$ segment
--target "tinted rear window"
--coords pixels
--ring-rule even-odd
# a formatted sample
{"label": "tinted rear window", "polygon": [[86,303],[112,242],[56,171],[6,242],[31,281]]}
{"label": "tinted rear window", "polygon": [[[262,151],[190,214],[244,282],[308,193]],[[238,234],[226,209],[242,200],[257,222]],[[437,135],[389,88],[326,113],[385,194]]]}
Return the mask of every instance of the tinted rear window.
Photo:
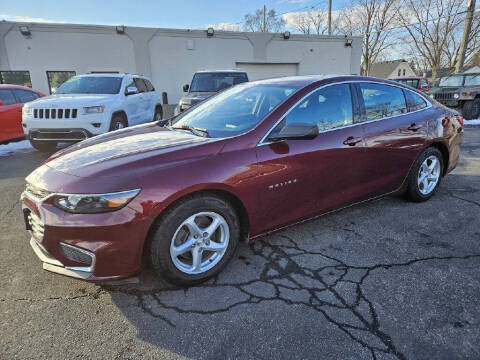
{"label": "tinted rear window", "polygon": [[19,99],[21,103],[24,103],[35,100],[36,99],[39,97],[38,94],[35,93],[31,91],[18,89],[16,90],[14,90],[14,91],[16,95]]}
{"label": "tinted rear window", "polygon": [[421,109],[426,107],[427,106],[427,102],[419,95],[411,91],[406,90],[404,91],[408,109],[409,111],[413,111]]}
{"label": "tinted rear window", "polygon": [[382,84],[370,83],[360,83],[360,88],[365,107],[366,117],[367,120],[371,120],[386,117],[398,115],[406,112],[407,110],[405,99],[401,88]]}

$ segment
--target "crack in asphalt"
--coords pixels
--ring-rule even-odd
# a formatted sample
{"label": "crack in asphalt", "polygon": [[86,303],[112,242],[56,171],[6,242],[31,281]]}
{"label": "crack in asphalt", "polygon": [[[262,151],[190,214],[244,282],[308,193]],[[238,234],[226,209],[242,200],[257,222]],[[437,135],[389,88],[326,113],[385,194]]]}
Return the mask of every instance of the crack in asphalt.
{"label": "crack in asphalt", "polygon": [[37,299],[33,298],[16,298],[14,299],[0,298],[0,302],[40,302],[56,300],[74,300],[86,298],[90,298],[97,299],[103,294],[107,294],[107,291],[103,290],[102,288],[98,288],[95,292],[88,293],[80,295],[70,296],[52,296],[50,297]]}
{"label": "crack in asphalt", "polygon": [[[188,289],[168,285],[159,289],[147,290],[119,288],[104,285],[105,290],[135,296],[138,305],[144,313],[164,321],[172,327],[177,326],[167,313],[172,312],[189,315],[209,315],[227,312],[242,305],[258,304],[265,301],[280,301],[288,305],[302,305],[319,312],[331,324],[335,326],[350,339],[369,351],[373,360],[381,354],[388,354],[402,360],[407,358],[395,345],[390,335],[381,330],[380,321],[373,302],[366,297],[362,286],[371,273],[377,270],[386,270],[399,267],[407,267],[417,263],[429,261],[463,260],[480,258],[480,254],[460,256],[428,257],[413,259],[404,262],[390,263],[380,263],[368,266],[350,265],[335,257],[320,251],[313,251],[302,248],[288,235],[279,235],[287,242],[279,246],[261,239],[249,245],[252,253],[264,260],[263,267],[258,278],[241,282],[221,282],[220,275],[206,283]],[[213,309],[191,308],[183,303],[169,304],[165,297],[174,292],[182,291],[187,295],[191,291],[207,290],[207,294],[213,289],[228,288],[236,288],[238,295],[232,304],[217,302]],[[301,256],[316,256],[315,262],[323,265],[313,267],[301,265]],[[246,261],[244,255],[238,258]],[[198,301],[200,306],[203,301]]]}

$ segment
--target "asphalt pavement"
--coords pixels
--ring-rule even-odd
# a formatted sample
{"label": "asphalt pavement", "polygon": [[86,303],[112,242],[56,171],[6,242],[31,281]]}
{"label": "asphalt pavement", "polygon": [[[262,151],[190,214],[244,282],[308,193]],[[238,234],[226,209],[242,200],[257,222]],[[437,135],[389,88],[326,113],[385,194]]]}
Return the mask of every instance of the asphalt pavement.
{"label": "asphalt pavement", "polygon": [[343,359],[426,359],[431,360],[480,359],[480,127],[466,129],[461,161],[457,169],[444,179],[436,196],[426,203],[410,203],[398,195],[352,207],[264,238],[250,245],[242,244],[238,255],[218,277],[202,285],[186,289],[175,288],[157,279],[148,268],[132,283],[99,286],[44,271],[29,245],[29,237],[24,227],[19,198],[24,186],[24,177],[46,158],[38,152],[19,152],[0,157],[0,359]]}

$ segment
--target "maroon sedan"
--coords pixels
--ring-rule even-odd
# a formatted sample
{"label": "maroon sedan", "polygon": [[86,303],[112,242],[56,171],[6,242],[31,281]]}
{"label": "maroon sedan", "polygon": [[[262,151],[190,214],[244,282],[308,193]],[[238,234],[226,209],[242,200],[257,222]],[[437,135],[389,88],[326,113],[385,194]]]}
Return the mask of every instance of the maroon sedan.
{"label": "maroon sedan", "polygon": [[251,240],[280,229],[356,203],[394,193],[405,192],[412,201],[426,201],[436,192],[441,180],[458,162],[464,120],[454,112],[413,89],[391,81],[365,77],[341,76],[310,76],[267,80],[237,85],[180,114],[171,126],[163,127],[158,122],[124,129],[89,139],[56,153],[27,177],[27,188],[23,194],[24,218],[32,236],[30,243],[46,270],[92,281],[110,280],[132,276],[140,272],[143,258],[150,259],[157,274],[174,283],[187,285],[203,281],[219,272],[233,256],[240,240],[246,238]]}

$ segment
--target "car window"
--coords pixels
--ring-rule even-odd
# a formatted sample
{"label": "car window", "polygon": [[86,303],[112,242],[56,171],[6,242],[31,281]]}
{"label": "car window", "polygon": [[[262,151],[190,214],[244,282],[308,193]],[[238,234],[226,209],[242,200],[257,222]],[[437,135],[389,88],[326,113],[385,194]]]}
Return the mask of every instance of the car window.
{"label": "car window", "polygon": [[76,76],[71,78],[65,82],[57,89],[56,94],[115,94],[119,93],[121,87],[122,79],[121,77],[111,77],[89,76]]}
{"label": "car window", "polygon": [[138,78],[134,78],[134,82],[136,87],[137,87],[139,93],[147,92],[147,88],[146,88],[145,84],[142,79]]}
{"label": "car window", "polygon": [[387,85],[371,83],[360,83],[360,88],[364,103],[366,116],[367,120],[379,119],[385,117],[398,115],[406,112],[407,110],[405,99],[401,88]]}
{"label": "car window", "polygon": [[149,80],[145,79],[143,79],[147,89],[147,91],[155,91],[154,87],[153,86]]}
{"label": "car window", "polygon": [[2,101],[3,105],[9,105],[17,103],[14,95],[12,91],[7,89],[0,89],[0,100]]}
{"label": "car window", "polygon": [[253,128],[286,99],[292,95],[298,89],[292,86],[262,85],[252,85],[247,83],[226,90],[205,100],[196,106],[178,116],[176,121],[173,126],[176,127],[194,127],[207,130],[210,137],[229,137],[238,135],[246,132]]}
{"label": "car window", "polygon": [[237,84],[247,82],[247,77],[245,73],[230,73],[216,72],[214,73],[198,73],[194,75],[190,89],[190,92],[216,92]]}
{"label": "car window", "polygon": [[301,102],[292,110],[273,132],[273,134],[279,131],[288,124],[297,123],[307,123],[316,124],[321,131],[352,124],[353,123],[352,100],[349,84],[340,84],[325,87],[316,91]]}
{"label": "car window", "polygon": [[18,89],[15,89],[14,91],[17,97],[20,101],[22,103],[24,103],[35,100],[35,99],[39,98],[39,95],[31,91]]}
{"label": "car window", "polygon": [[426,80],[422,79],[421,82],[421,88],[425,88],[429,86],[428,82]]}
{"label": "car window", "polygon": [[427,106],[427,102],[419,95],[411,91],[405,90],[404,92],[407,105],[409,111],[413,111],[421,109],[426,107]]}
{"label": "car window", "polygon": [[480,86],[480,74],[475,74],[477,75],[470,75],[465,77],[465,81],[464,85],[467,86]]}

